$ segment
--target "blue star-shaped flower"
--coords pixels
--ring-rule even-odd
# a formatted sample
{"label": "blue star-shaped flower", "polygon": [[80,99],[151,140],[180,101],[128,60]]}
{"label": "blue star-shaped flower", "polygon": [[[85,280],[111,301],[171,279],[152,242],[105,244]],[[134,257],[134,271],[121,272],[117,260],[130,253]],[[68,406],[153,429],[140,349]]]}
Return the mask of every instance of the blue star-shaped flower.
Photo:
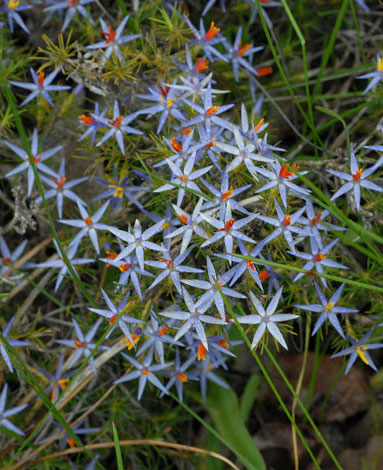
{"label": "blue star-shaped flower", "polygon": [[52,72],[46,77],[44,71],[37,74],[33,68],[30,68],[30,72],[34,83],[23,82],[13,81],[9,81],[9,83],[15,86],[26,89],[32,91],[27,97],[21,104],[20,106],[23,106],[31,101],[40,95],[54,108],[54,104],[49,94],[50,91],[56,91],[67,90],[71,88],[70,86],[51,85],[52,82],[56,77],[60,71],[60,68]]}
{"label": "blue star-shaped flower", "polygon": [[350,162],[350,174],[335,170],[325,170],[328,172],[342,179],[347,181],[331,198],[331,200],[335,200],[340,196],[352,190],[353,192],[358,213],[360,210],[361,187],[378,192],[383,192],[383,188],[372,182],[366,179],[378,168],[383,164],[383,156],[378,159],[375,164],[366,170],[363,170],[359,168],[353,148],[351,145]]}

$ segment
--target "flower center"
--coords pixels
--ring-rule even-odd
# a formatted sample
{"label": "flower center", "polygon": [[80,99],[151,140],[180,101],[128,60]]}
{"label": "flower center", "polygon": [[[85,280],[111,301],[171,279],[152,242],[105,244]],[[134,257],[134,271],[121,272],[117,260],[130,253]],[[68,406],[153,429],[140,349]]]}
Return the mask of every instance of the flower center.
{"label": "flower center", "polygon": [[235,222],[235,219],[233,218],[231,219],[225,223],[225,224],[224,228],[219,229],[220,231],[224,231],[228,232],[230,231],[232,227]]}
{"label": "flower center", "polygon": [[327,254],[318,253],[315,257],[315,261],[318,262],[320,262],[328,256],[328,252]]}
{"label": "flower center", "polygon": [[173,267],[174,263],[172,260],[168,260],[168,259],[161,258],[160,260],[161,262],[165,262],[167,266],[168,269],[171,269]]}
{"label": "flower center", "polygon": [[145,376],[149,375],[149,373],[148,369],[144,368],[143,370],[142,368],[141,374]]}
{"label": "flower center", "polygon": [[10,265],[10,264],[12,261],[10,257],[5,257],[1,259],[1,264],[2,262],[3,266],[7,266]]}
{"label": "flower center", "polygon": [[311,225],[314,226],[319,222],[321,218],[322,212],[320,211],[318,215],[312,218],[310,222]]}
{"label": "flower center", "polygon": [[221,200],[226,200],[232,196],[233,194],[233,186],[230,186],[229,190],[223,193],[221,197],[223,199]]}
{"label": "flower center", "polygon": [[359,356],[364,363],[368,365],[369,365],[369,362],[366,357],[364,351],[368,349],[368,347],[364,345],[361,345],[356,347],[356,351]]}
{"label": "flower center", "polygon": [[223,339],[221,341],[220,339],[217,343],[217,345],[218,345],[224,348],[224,349],[228,349],[228,347],[227,340]]}
{"label": "flower center", "polygon": [[122,122],[123,118],[123,116],[117,116],[119,117],[115,117],[113,120],[109,120],[108,123],[109,124],[114,127],[117,128],[119,128]]}
{"label": "flower center", "polygon": [[190,135],[192,131],[192,128],[190,127],[189,127],[182,129],[181,132],[182,135]]}
{"label": "flower center", "polygon": [[334,305],[332,302],[330,302],[325,306],[324,310],[327,312],[333,309]]}
{"label": "flower center", "polygon": [[256,69],[259,77],[265,76],[271,74],[272,72],[272,67],[261,67]]}
{"label": "flower center", "polygon": [[92,225],[93,222],[91,217],[85,217],[84,220],[85,224],[88,226]]}
{"label": "flower center", "polygon": [[40,72],[38,75],[37,83],[41,88],[44,84],[45,74],[44,72]]}
{"label": "flower center", "polygon": [[84,343],[79,341],[73,341],[73,343],[76,348],[77,349],[82,348],[84,347]]}
{"label": "flower center", "polygon": [[181,372],[177,374],[177,378],[181,381],[179,382],[188,382],[188,380],[187,375]]}
{"label": "flower center", "polygon": [[377,70],[379,72],[383,72],[383,59],[381,58],[378,59]]}
{"label": "flower center", "polygon": [[176,98],[167,98],[166,104],[167,108],[168,108],[172,107],[174,103],[176,100]]}
{"label": "flower center", "polygon": [[168,328],[169,327],[166,326],[162,327],[160,330],[159,328],[158,335],[158,336],[162,337],[163,335],[167,334],[168,330]]}
{"label": "flower center", "polygon": [[215,37],[220,31],[220,28],[215,27],[215,26],[214,22],[211,22],[211,24],[210,28],[205,35],[205,39],[208,41],[209,41]]}
{"label": "flower center", "polygon": [[240,42],[238,49],[235,53],[239,56],[243,56],[248,50],[251,46],[251,45],[252,44],[248,43],[243,46],[242,46]]}
{"label": "flower center", "polygon": [[140,337],[134,333],[131,336],[131,337],[133,341],[134,345],[133,345],[130,340],[126,337],[124,337],[121,341],[121,343],[125,342],[126,343],[126,347],[128,347],[128,350],[134,349],[133,348],[135,344],[139,343]]}
{"label": "flower center", "polygon": [[261,281],[262,282],[263,282],[269,279],[269,274],[267,270],[264,270],[259,273],[259,277]]}
{"label": "flower center", "polygon": [[293,174],[293,172],[289,170],[283,165],[282,164],[279,174],[279,178],[282,179],[286,179],[290,178]]}
{"label": "flower center", "polygon": [[216,139],[213,135],[213,137],[211,137],[210,142],[206,144],[206,148],[213,147],[215,146]]}
{"label": "flower center", "polygon": [[88,126],[92,124],[94,121],[93,117],[84,115],[81,115],[77,118],[81,120],[81,124],[88,125]]}
{"label": "flower center", "polygon": [[362,169],[359,169],[355,172],[357,173],[352,174],[353,180],[355,181],[359,181],[361,179],[362,175]]}
{"label": "flower center", "polygon": [[62,190],[66,180],[68,179],[62,176],[60,179],[61,180],[51,179],[56,185],[57,185],[58,189]]}
{"label": "flower center", "polygon": [[8,4],[8,8],[10,9],[14,9],[18,7],[20,3],[20,0],[10,0]]}
{"label": "flower center", "polygon": [[197,73],[200,73],[208,68],[209,61],[205,58],[204,59],[198,58],[195,66],[194,69]]}
{"label": "flower center", "polygon": [[283,222],[282,222],[285,227],[289,226],[291,223],[291,217],[288,215],[286,215],[283,220]]}
{"label": "flower center", "polygon": [[220,107],[218,106],[213,106],[209,108],[208,108],[206,112],[207,116],[214,116],[218,111]]}
{"label": "flower center", "polygon": [[171,146],[175,151],[179,153],[182,152],[183,148],[183,146],[177,141],[175,137],[173,137],[170,142]]}
{"label": "flower center", "polygon": [[131,268],[131,265],[129,264],[123,264],[119,265],[119,268],[121,272],[125,272]]}
{"label": "flower center", "polygon": [[108,44],[115,40],[116,36],[116,30],[115,32],[109,24],[108,28],[108,32],[104,32],[102,31],[101,33],[106,39],[105,43]]}
{"label": "flower center", "polygon": [[114,315],[109,319],[109,324],[112,325],[114,324],[117,319],[117,317],[118,316]]}
{"label": "flower center", "polygon": [[177,215],[178,219],[183,223],[186,225],[187,223],[188,225],[188,219],[186,215]]}
{"label": "flower center", "polygon": [[244,260],[246,261],[247,268],[251,270],[253,272],[255,271],[254,262],[248,260]]}

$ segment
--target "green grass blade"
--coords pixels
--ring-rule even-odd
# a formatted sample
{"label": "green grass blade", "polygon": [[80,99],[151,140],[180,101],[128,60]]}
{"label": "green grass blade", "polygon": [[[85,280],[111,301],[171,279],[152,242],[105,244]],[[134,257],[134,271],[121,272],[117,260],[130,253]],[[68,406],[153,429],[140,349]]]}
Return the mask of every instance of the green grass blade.
{"label": "green grass blade", "polygon": [[124,470],[121,449],[117,430],[115,426],[114,422],[112,422],[113,438],[115,444],[115,448],[117,464],[117,470]]}

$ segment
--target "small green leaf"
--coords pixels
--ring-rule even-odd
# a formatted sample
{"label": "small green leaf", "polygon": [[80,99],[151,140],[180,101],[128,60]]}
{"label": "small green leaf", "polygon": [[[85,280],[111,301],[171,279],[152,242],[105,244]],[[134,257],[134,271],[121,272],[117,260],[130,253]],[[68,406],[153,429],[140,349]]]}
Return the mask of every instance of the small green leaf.
{"label": "small green leaf", "polygon": [[220,434],[230,443],[233,448],[237,450],[237,456],[246,466],[247,470],[266,470],[266,465],[260,452],[255,445],[253,440],[246,427],[240,411],[237,396],[233,390],[229,390],[214,384],[210,383],[208,397],[206,406]]}

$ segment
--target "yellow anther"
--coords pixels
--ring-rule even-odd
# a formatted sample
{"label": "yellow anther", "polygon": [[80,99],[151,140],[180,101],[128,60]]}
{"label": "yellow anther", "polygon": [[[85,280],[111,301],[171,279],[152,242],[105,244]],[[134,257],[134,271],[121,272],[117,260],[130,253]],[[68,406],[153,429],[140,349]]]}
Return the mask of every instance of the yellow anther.
{"label": "yellow anther", "polygon": [[383,72],[383,58],[379,58],[378,60],[377,67],[377,71],[379,72]]}
{"label": "yellow anther", "polygon": [[334,305],[332,302],[330,302],[325,306],[324,310],[327,312],[333,309]]}
{"label": "yellow anther", "polygon": [[173,105],[176,100],[176,98],[170,99],[172,98],[167,98],[167,108],[169,108]]}
{"label": "yellow anther", "polygon": [[359,356],[364,363],[368,365],[369,365],[369,362],[366,357],[364,351],[368,349],[368,347],[363,345],[361,345],[356,347],[356,351]]}
{"label": "yellow anther", "polygon": [[8,8],[10,9],[14,9],[18,7],[20,3],[20,0],[10,0],[8,4]]}

